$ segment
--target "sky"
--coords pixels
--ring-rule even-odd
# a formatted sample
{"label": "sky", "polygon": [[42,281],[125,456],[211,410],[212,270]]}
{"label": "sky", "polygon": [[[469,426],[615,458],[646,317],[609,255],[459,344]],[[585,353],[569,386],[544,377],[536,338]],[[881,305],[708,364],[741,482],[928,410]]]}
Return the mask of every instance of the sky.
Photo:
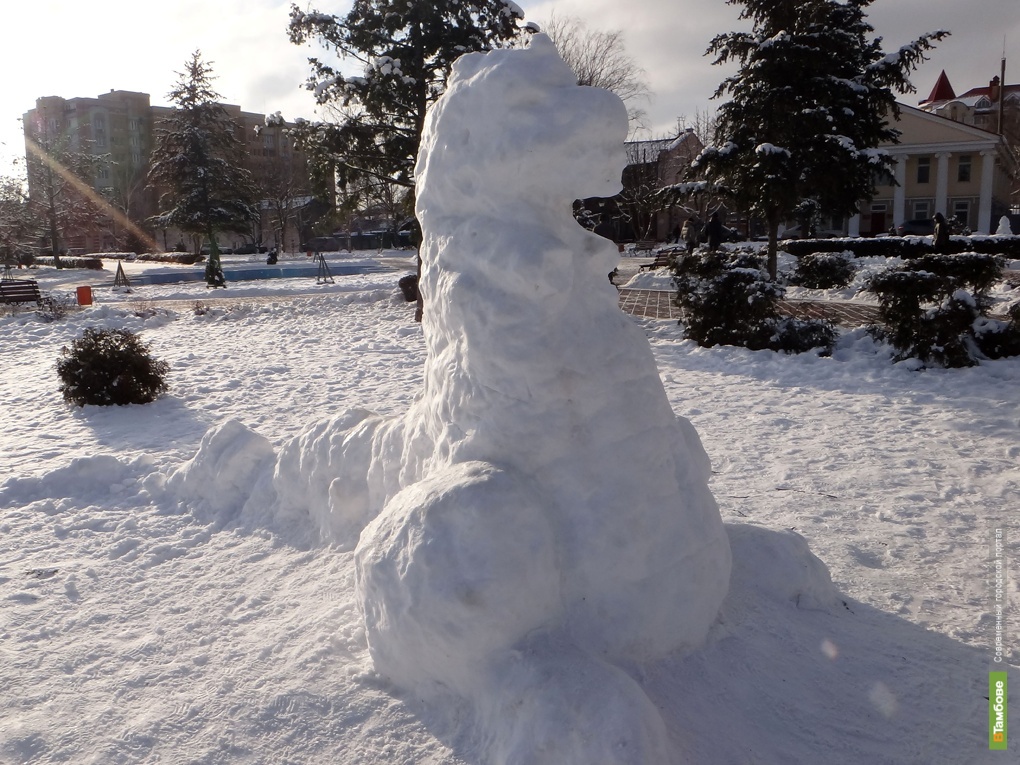
{"label": "sky", "polygon": [[[307,57],[324,55],[317,43],[298,47],[286,38],[290,0],[169,0],[151,4],[128,0],[99,0],[89,3],[69,3],[64,0],[37,0],[31,3],[8,4],[0,13],[0,68],[3,73],[0,107],[0,173],[10,173],[12,157],[24,154],[20,118],[41,96],[94,97],[113,89],[150,92],[153,104],[163,104],[190,54],[198,49],[212,66],[216,88],[225,101],[255,112],[282,112],[285,117],[316,118],[314,99],[302,86],[309,73]],[[623,32],[627,50],[644,70],[652,95],[643,107],[650,136],[675,132],[678,117],[691,118],[716,107],[711,97],[718,83],[733,71],[716,66],[703,54],[714,34],[746,28],[738,18],[740,7],[718,0],[548,0],[535,2],[518,1],[529,21],[547,22],[551,14],[578,17],[594,30]],[[943,68],[958,92],[984,85],[998,73],[1005,44],[1008,82],[1020,82],[1020,11],[1015,0],[981,0],[978,4],[927,0],[876,0],[868,17],[888,52],[924,33],[942,28],[953,32],[912,77],[918,93],[900,98],[908,104],[929,93]],[[350,0],[316,0],[307,7],[341,16],[349,10]]]}

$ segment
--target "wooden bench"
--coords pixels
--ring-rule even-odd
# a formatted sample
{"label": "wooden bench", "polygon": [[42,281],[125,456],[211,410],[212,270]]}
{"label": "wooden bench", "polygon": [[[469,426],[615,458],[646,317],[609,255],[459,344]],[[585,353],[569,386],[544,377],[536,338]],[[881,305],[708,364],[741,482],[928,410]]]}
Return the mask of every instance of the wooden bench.
{"label": "wooden bench", "polygon": [[634,252],[640,252],[644,251],[648,252],[654,249],[656,242],[653,240],[642,240],[635,243],[634,248],[633,247]]}
{"label": "wooden bench", "polygon": [[8,304],[34,302],[41,305],[42,297],[36,280],[0,280],[0,302]]}
{"label": "wooden bench", "polygon": [[640,266],[638,271],[648,269],[650,270],[663,267],[671,267],[677,256],[684,251],[676,248],[662,249],[657,253],[653,262]]}

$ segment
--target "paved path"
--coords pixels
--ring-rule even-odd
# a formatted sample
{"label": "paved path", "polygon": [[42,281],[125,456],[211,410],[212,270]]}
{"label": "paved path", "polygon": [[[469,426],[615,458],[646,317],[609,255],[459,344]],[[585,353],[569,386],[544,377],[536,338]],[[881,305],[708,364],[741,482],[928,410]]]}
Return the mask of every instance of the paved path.
{"label": "paved path", "polygon": [[[867,325],[877,321],[878,313],[877,307],[864,304],[838,301],[782,300],[779,305],[780,313],[798,318],[828,319],[841,326],[852,327]],[[673,303],[674,293],[663,291],[624,288],[620,290],[620,308],[626,312],[639,317],[679,320],[680,316],[679,308]]]}

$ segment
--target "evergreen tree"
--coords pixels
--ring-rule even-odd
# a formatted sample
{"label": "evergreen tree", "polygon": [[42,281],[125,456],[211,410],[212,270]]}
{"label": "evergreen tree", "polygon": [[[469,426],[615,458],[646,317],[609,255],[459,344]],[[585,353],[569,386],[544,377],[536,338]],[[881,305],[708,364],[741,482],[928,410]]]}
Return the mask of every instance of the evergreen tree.
{"label": "evergreen tree", "polygon": [[306,86],[315,93],[317,102],[332,109],[337,121],[317,124],[301,123],[291,132],[308,153],[320,185],[332,188],[333,175],[343,190],[350,182],[368,181],[414,188],[413,171],[427,108],[442,94],[454,60],[467,51],[485,51],[516,39],[518,19],[524,18],[520,7],[507,0],[436,0],[429,2],[398,0],[356,0],[345,18],[292,6],[289,27],[290,40],[299,45],[315,39],[344,63],[359,62],[363,67],[362,75],[345,77],[337,68],[317,58],[308,59],[313,71]]}
{"label": "evergreen tree", "polygon": [[864,12],[873,0],[727,0],[728,4],[744,6],[739,18],[752,20],[753,31],[722,34],[713,39],[705,55],[716,55],[715,64],[740,61],[739,73],[723,81],[714,95],[731,97],[719,110],[714,146],[707,147],[694,165],[705,169],[708,180],[725,186],[739,208],[764,220],[768,231],[768,270],[775,279],[778,226],[801,209],[813,208],[832,215],[856,215],[862,200],[871,200],[877,180],[891,180],[892,156],[876,148],[880,143],[894,142],[899,134],[892,122],[899,112],[892,90],[914,92],[907,76],[925,59],[924,52],[949,33],[943,31],[931,32],[887,55],[881,51],[881,38],[874,38]]}
{"label": "evergreen tree", "polygon": [[[304,11],[292,4],[289,27],[290,41],[301,45],[314,38],[343,62],[358,62],[364,67],[362,75],[345,77],[337,68],[317,58],[308,59],[313,71],[306,85],[337,119],[331,123],[300,123],[291,131],[298,146],[306,151],[313,180],[320,193],[332,191],[337,184],[342,195],[353,185],[363,191],[378,186],[369,196],[391,196],[394,187],[406,189],[401,199],[407,215],[413,210],[414,168],[428,107],[442,94],[454,61],[465,52],[484,51],[514,42],[518,35],[517,21],[523,18],[523,11],[511,0],[356,0],[345,18],[314,11]],[[419,296],[415,319],[421,320],[423,305]]]}
{"label": "evergreen tree", "polygon": [[152,219],[161,228],[176,227],[185,232],[204,236],[209,240],[210,252],[206,270],[206,279],[209,286],[225,286],[216,237],[216,231],[246,232],[259,217],[256,188],[252,176],[242,164],[244,145],[236,136],[237,125],[217,101],[221,97],[211,87],[211,66],[202,61],[200,52],[196,51],[186,65],[186,72],[177,74],[180,79],[168,97],[176,106],[156,129],[148,181],[160,189],[159,214]]}

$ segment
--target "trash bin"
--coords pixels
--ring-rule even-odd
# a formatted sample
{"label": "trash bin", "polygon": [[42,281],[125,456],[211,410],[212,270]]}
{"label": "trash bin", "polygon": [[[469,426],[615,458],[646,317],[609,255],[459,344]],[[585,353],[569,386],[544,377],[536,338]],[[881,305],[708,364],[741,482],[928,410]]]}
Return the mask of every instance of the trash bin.
{"label": "trash bin", "polygon": [[80,286],[76,288],[77,302],[79,306],[89,306],[93,303],[91,286]]}

